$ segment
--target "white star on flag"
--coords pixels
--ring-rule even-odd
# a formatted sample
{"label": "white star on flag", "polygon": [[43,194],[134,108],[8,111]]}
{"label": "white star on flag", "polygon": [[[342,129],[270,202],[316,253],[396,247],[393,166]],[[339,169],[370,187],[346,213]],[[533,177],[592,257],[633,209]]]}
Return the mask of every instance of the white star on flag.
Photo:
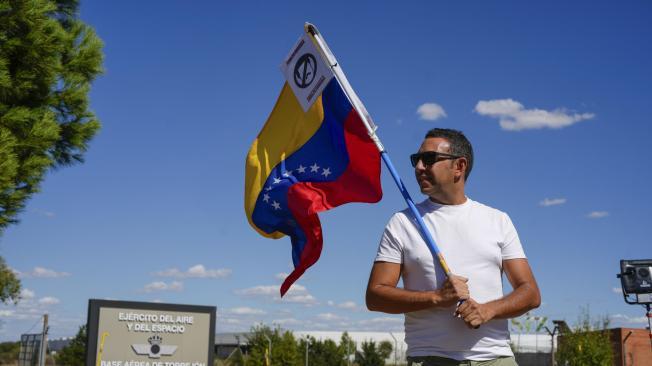
{"label": "white star on flag", "polygon": [[326,177],[331,174],[330,168],[326,168],[324,169],[323,170],[322,175],[324,175]]}
{"label": "white star on flag", "polygon": [[275,177],[273,180],[273,184],[277,184],[281,182],[281,179]]}
{"label": "white star on flag", "polygon": [[280,210],[281,208],[279,203],[275,201],[273,201],[272,206],[273,206],[275,210]]}
{"label": "white star on flag", "polygon": [[288,177],[292,176],[292,170],[288,171],[287,171],[283,173],[283,175],[284,177]]}
{"label": "white star on flag", "polygon": [[269,191],[273,189],[271,188],[273,187],[269,186],[264,189],[267,191]]}
{"label": "white star on flag", "polygon": [[318,172],[319,167],[320,169],[319,165],[316,164],[318,163],[314,163],[311,167],[310,165],[311,171],[312,172]]}
{"label": "white star on flag", "polygon": [[300,173],[305,173],[306,167],[304,167],[304,166],[300,164],[299,168],[296,170]]}
{"label": "white star on flag", "polygon": [[269,194],[265,193],[263,197],[263,201],[266,202],[268,202],[270,198]]}

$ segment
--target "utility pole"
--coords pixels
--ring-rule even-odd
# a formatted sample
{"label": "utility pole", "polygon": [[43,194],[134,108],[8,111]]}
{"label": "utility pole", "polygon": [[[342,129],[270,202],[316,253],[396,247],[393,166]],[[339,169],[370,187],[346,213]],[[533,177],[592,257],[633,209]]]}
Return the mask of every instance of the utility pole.
{"label": "utility pole", "polygon": [[[268,335],[263,333],[264,337],[267,339],[268,343],[268,356],[266,360],[271,360],[272,357],[272,342],[269,336]],[[271,361],[269,362],[271,365]]]}
{"label": "utility pole", "polygon": [[390,336],[393,338],[394,342],[394,365],[397,366],[397,340],[395,336],[394,336],[392,332],[389,332]]}
{"label": "utility pole", "polygon": [[45,360],[47,349],[47,344],[48,322],[48,315],[47,313],[43,315],[43,330],[42,330],[40,346],[39,353],[39,366],[45,366]]}
{"label": "utility pole", "polygon": [[626,343],[628,339],[633,333],[634,332],[630,330],[628,334],[624,338],[622,342],[622,344],[623,352],[622,350],[623,356],[623,366],[627,366],[627,352]]}
{"label": "utility pole", "polygon": [[556,365],[555,358],[555,335],[558,331],[561,335],[562,331],[564,331],[568,329],[568,327],[564,321],[553,320],[554,327],[552,331],[546,326],[543,327],[546,331],[551,337],[551,366],[555,366]]}
{"label": "utility pole", "polygon": [[351,340],[347,338],[347,355],[348,365],[351,366]]}
{"label": "utility pole", "polygon": [[554,353],[555,353],[554,346],[554,339],[555,335],[558,330],[558,328],[556,324],[552,331],[546,326],[544,328],[546,331],[551,337],[551,358],[550,363],[551,361],[551,366],[555,366]]}
{"label": "utility pole", "polygon": [[305,351],[305,366],[309,366],[308,356],[309,344],[309,336],[306,336],[305,341],[306,346]]}

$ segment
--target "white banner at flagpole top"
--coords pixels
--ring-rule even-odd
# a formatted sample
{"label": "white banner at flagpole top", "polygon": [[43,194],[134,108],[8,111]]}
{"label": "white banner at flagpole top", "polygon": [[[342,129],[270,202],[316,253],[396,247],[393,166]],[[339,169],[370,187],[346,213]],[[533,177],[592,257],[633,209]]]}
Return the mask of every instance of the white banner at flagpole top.
{"label": "white banner at flagpole top", "polygon": [[304,34],[297,42],[288,55],[280,67],[283,74],[305,112],[322,93],[324,89],[333,76],[331,69],[324,61],[320,54],[307,34]]}

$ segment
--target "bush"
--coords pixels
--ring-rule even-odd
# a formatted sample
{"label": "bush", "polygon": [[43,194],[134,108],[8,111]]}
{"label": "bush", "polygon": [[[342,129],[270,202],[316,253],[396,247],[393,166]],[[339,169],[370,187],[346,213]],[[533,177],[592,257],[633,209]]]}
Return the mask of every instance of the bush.
{"label": "bush", "polygon": [[613,361],[613,351],[608,328],[608,319],[606,318],[597,321],[592,324],[588,309],[584,309],[581,314],[577,325],[574,330],[570,330],[562,334],[559,339],[559,343],[556,358],[559,365],[578,366],[611,366]]}
{"label": "bush", "polygon": [[11,364],[17,364],[19,355],[20,346],[20,342],[4,342],[0,344],[0,365]]}

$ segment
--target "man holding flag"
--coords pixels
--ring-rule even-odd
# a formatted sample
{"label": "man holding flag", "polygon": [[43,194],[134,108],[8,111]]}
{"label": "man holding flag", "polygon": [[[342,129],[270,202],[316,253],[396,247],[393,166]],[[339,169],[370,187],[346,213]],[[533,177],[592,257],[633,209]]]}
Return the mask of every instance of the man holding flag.
{"label": "man holding flag", "polygon": [[[468,199],[463,191],[473,164],[472,148],[465,136],[458,131],[435,129],[428,133],[418,152],[410,157],[422,192],[430,197],[416,207],[376,133],[376,127],[323,38],[314,25],[305,23],[305,32],[280,67],[287,81],[269,118],[248,152],[245,179],[245,209],[250,225],[262,235],[271,238],[291,237],[294,270],[285,280],[280,290],[282,297],[301,275],[319,259],[323,241],[318,213],[349,202],[377,202],[383,196],[380,184],[380,159],[385,163],[410,209],[394,214],[384,233],[368,285],[367,304],[370,310],[406,314],[406,338],[410,365],[456,365],[460,364],[515,365],[508,341],[507,318],[517,316],[539,305],[540,295],[514,227],[506,214]],[[502,292],[502,270],[515,290],[505,297]],[[436,241],[441,245],[459,277],[452,273]],[[402,276],[406,289],[396,288]]]}
{"label": "man holding flag", "polygon": [[[428,132],[417,153],[410,156],[421,192],[429,197],[417,206],[418,212],[436,241],[455,275],[446,275],[449,270],[433,259],[413,219],[412,213],[407,210],[396,213],[389,221],[382,236],[367,288],[367,305],[370,310],[391,313],[404,313],[408,361],[408,365],[432,366],[437,365],[516,365],[509,343],[508,318],[516,317],[540,305],[540,293],[516,231],[508,215],[466,197],[464,189],[473,165],[473,149],[467,138],[460,131],[436,128]],[[504,271],[514,291],[505,296],[502,290],[502,275]],[[402,277],[404,288],[396,287]]]}

